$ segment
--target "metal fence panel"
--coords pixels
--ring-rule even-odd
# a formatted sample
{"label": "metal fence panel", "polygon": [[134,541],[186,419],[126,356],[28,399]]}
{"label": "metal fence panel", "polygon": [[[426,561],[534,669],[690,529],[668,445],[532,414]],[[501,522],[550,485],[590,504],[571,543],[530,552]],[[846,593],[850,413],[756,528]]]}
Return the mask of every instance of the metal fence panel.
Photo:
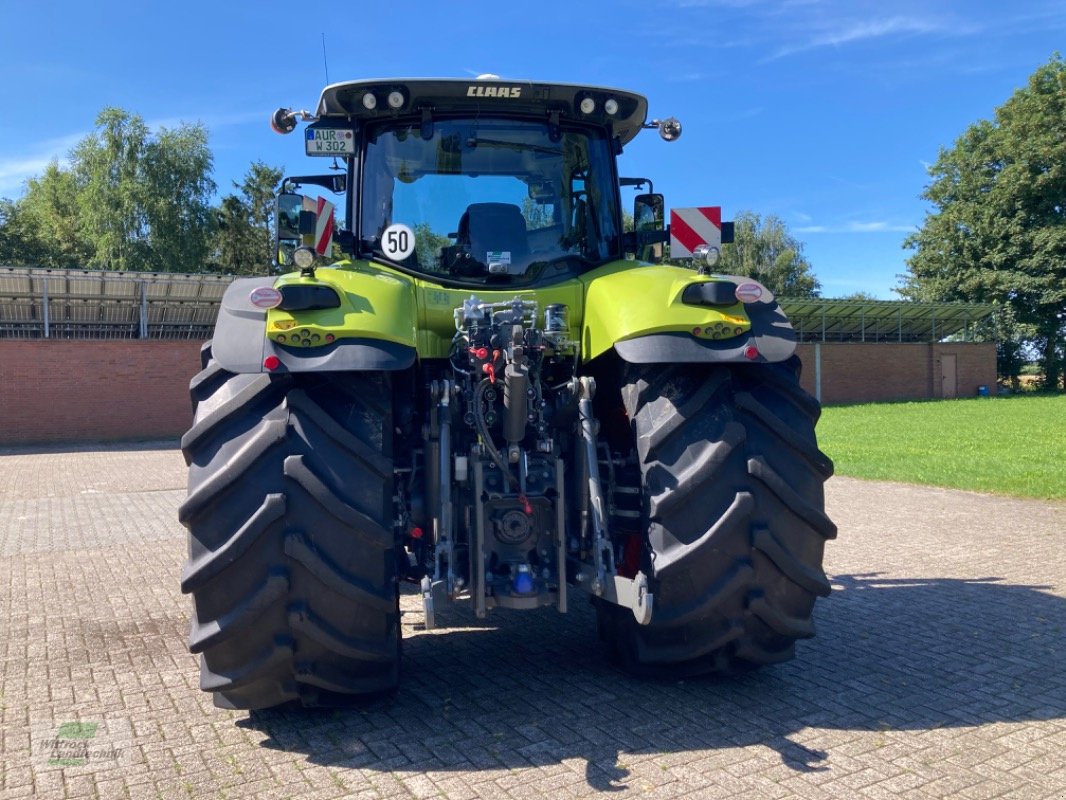
{"label": "metal fence panel", "polygon": [[73,270],[49,270],[32,268],[0,266],[0,338],[55,338],[104,339],[125,338],[210,339],[221,298],[234,276]]}

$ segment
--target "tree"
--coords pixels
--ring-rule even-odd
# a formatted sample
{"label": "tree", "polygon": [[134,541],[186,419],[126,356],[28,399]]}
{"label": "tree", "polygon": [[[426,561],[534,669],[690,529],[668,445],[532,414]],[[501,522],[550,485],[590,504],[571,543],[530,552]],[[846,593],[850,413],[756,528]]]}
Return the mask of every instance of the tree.
{"label": "tree", "polygon": [[550,208],[545,204],[538,203],[533,199],[528,197],[523,199],[522,206],[522,215],[525,221],[527,230],[533,231],[547,227],[551,227],[555,222]]}
{"label": "tree", "polygon": [[1013,307],[1009,305],[1000,305],[996,313],[977,326],[972,335],[975,341],[995,342],[997,357],[997,373],[1004,380],[1008,382],[1015,391],[1021,389],[1020,378],[1022,369],[1028,362],[1030,348],[1029,343],[1034,339],[1035,330],[1030,326],[1019,323]]}
{"label": "tree", "polygon": [[255,161],[251,165],[242,182],[238,185],[249,212],[250,222],[254,230],[254,246],[257,260],[264,268],[273,263],[275,256],[273,249],[277,191],[283,175],[283,169],[270,166],[261,161]]}
{"label": "tree", "polygon": [[250,212],[246,204],[237,195],[226,195],[216,211],[216,234],[213,254],[216,266],[224,272],[231,274],[253,274],[257,265],[255,232],[250,222]]}
{"label": "tree", "polygon": [[207,258],[214,221],[208,201],[215,187],[211,178],[212,156],[207,144],[207,131],[202,125],[182,124],[174,129],[161,128],[154,137],[139,116],[117,108],[105,108],[97,118],[96,129],[73,148],[68,169],[53,161],[39,178],[28,180],[26,195],[4,211],[5,237],[18,236],[18,250],[27,255],[18,262],[53,267],[90,267],[120,270],[201,271]]}
{"label": "tree", "polygon": [[713,268],[716,273],[741,275],[753,278],[761,282],[776,295],[791,297],[819,297],[821,286],[803,252],[803,244],[789,232],[785,223],[775,215],[761,216],[753,211],[744,211],[736,215],[734,222],[734,243],[723,245],[721,257]]}
{"label": "tree", "polygon": [[50,249],[38,233],[38,226],[26,211],[23,204],[5,198],[0,200],[0,264],[20,266],[66,266],[61,263],[55,263],[56,254],[54,249]]}
{"label": "tree", "polygon": [[146,265],[147,222],[141,202],[144,192],[141,186],[141,162],[149,132],[142,119],[117,108],[108,107],[99,113],[96,122],[97,129],[76,145],[71,156],[79,219],[83,229],[94,247],[89,266],[117,270],[144,269]]}
{"label": "tree", "polygon": [[440,272],[444,270],[441,264],[441,255],[443,248],[450,246],[452,241],[449,237],[436,233],[428,222],[416,223],[413,230],[415,238],[417,257],[420,269],[429,272]]}
{"label": "tree", "polygon": [[203,270],[209,253],[214,221],[209,199],[216,186],[210,177],[213,159],[207,144],[207,132],[203,126],[183,124],[174,130],[162,128],[155,138],[147,142],[144,148],[140,198],[148,228],[146,268],[157,271],[196,272]]}
{"label": "tree", "polygon": [[78,206],[78,189],[73,175],[60,167],[58,161],[53,160],[40,177],[29,179],[25,196],[9,208],[6,227],[14,240],[10,247],[12,254],[10,263],[53,268],[71,268],[84,267],[92,256],[93,248],[83,229]]}
{"label": "tree", "polygon": [[175,130],[162,129],[154,139],[140,116],[117,108],[105,108],[97,118],[97,129],[78,144],[72,153],[72,171],[79,188],[78,199],[81,221],[95,249],[90,265],[121,270],[200,271],[205,260],[212,223],[208,200],[216,187],[210,177],[213,159],[207,145],[207,130],[201,125],[182,124]]}
{"label": "tree", "polygon": [[839,299],[853,301],[864,302],[871,301],[876,302],[880,299],[871,293],[864,291],[857,291],[843,296]]}
{"label": "tree", "polygon": [[273,252],[274,241],[275,199],[277,189],[282,177],[282,170],[256,160],[250,167],[243,180],[232,184],[240,193],[225,196],[216,210],[216,234],[213,248],[215,261],[223,271],[236,274],[268,273],[275,256]]}
{"label": "tree", "polygon": [[28,263],[24,260],[28,244],[18,204],[7,198],[0,198],[0,265],[22,265]]}
{"label": "tree", "polygon": [[1026,87],[1016,91],[994,114],[994,119],[977,121],[964,132],[950,149],[941,149],[937,162],[929,170],[932,181],[921,195],[934,206],[919,231],[906,239],[904,246],[917,252],[908,260],[909,273],[899,293],[918,300],[957,300],[994,303],[1011,308],[1015,328],[1028,326],[1040,351],[1047,385],[1059,387],[1063,370],[1063,345],[1066,338],[1066,136],[1066,62],[1057,55],[1031,75]]}

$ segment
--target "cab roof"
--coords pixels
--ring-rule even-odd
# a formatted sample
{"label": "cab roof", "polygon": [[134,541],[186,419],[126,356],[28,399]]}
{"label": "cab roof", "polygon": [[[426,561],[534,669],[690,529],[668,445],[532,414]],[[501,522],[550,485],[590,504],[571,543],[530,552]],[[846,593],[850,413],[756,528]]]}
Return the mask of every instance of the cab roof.
{"label": "cab roof", "polygon": [[[425,113],[517,114],[548,117],[557,112],[560,120],[610,125],[623,144],[633,139],[644,125],[647,114],[647,99],[636,93],[605,87],[494,78],[488,79],[397,78],[343,82],[330,85],[323,90],[316,111],[318,117],[341,117],[363,121],[380,120],[398,116]],[[606,108],[610,100],[617,102],[617,111],[608,115]],[[394,92],[400,92],[403,101],[396,105],[396,98]],[[593,104],[585,103],[585,111],[580,107],[587,98]]]}

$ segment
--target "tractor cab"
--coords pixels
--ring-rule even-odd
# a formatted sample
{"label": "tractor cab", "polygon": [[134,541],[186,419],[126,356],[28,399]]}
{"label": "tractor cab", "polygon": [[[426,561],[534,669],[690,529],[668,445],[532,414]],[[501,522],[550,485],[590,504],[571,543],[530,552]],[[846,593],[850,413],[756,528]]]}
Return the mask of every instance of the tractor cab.
{"label": "tractor cab", "polygon": [[[327,86],[314,114],[279,109],[272,120],[276,131],[292,131],[299,118],[310,122],[304,132],[307,155],[330,157],[343,162],[343,174],[288,179],[292,186],[317,183],[343,195],[343,205],[338,204],[332,241],[322,237],[333,225],[321,218],[331,204],[285,192],[279,201],[279,263],[306,267],[331,256],[333,241],[347,258],[375,261],[411,274],[447,283],[509,287],[533,286],[573,277],[638,250],[634,235],[624,233],[615,156],[644,127],[657,127],[666,140],[676,139],[681,129],[676,120],[646,122],[647,102],[641,95],[607,88],[505,81],[492,77],[474,80],[432,80],[358,81]],[[636,199],[634,218],[653,221],[640,227],[643,245],[663,238],[662,199],[643,194]]]}

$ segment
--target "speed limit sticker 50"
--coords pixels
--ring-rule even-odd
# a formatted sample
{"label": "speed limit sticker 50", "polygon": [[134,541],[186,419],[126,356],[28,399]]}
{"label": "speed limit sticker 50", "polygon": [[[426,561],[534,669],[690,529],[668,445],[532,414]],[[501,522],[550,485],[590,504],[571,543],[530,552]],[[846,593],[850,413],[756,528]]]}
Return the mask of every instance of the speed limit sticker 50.
{"label": "speed limit sticker 50", "polygon": [[385,256],[394,261],[401,261],[409,257],[415,250],[415,236],[411,228],[401,223],[395,223],[386,228],[382,237],[382,251]]}

